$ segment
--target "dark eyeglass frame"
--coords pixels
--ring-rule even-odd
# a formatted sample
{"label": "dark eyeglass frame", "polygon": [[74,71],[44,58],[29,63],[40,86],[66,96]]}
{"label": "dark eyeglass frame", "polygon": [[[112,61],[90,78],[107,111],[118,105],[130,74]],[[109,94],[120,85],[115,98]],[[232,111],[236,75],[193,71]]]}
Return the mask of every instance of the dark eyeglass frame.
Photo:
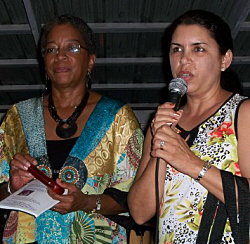
{"label": "dark eyeglass frame", "polygon": [[[83,45],[77,44],[71,44],[73,45],[69,45],[61,48],[43,48],[41,51],[41,53],[42,57],[46,57],[45,56],[50,54],[54,55],[58,55],[60,49],[62,49],[65,53],[66,54],[76,54],[80,53],[80,50],[81,49],[83,49],[87,51],[88,51],[88,48],[81,46]],[[69,51],[72,49],[69,49],[74,47],[79,49],[79,50],[75,51]],[[56,49],[56,52],[48,52],[48,49]],[[68,50],[65,49],[68,48]]]}

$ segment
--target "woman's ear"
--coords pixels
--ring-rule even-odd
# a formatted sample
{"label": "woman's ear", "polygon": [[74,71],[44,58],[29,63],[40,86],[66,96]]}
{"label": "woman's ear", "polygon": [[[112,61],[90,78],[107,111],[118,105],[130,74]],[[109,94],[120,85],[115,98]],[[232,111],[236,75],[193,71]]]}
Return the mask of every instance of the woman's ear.
{"label": "woman's ear", "polygon": [[232,62],[233,54],[231,50],[229,49],[222,58],[221,71],[224,71],[230,66]]}
{"label": "woman's ear", "polygon": [[88,71],[88,73],[89,71],[90,73],[93,68],[95,63],[96,57],[96,55],[94,54],[90,54],[89,56]]}

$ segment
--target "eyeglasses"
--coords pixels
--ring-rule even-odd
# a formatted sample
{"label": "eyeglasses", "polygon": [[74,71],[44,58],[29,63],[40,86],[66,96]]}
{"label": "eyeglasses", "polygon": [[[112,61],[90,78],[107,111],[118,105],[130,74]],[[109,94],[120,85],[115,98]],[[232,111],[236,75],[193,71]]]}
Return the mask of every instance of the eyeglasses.
{"label": "eyeglasses", "polygon": [[84,47],[79,44],[80,45],[76,44],[69,44],[64,47],[60,48],[54,47],[47,47],[42,49],[41,52],[43,58],[45,55],[49,55],[53,56],[58,54],[60,49],[62,49],[66,55],[69,54],[80,53],[80,50],[83,49],[87,50],[88,52],[88,49]]}

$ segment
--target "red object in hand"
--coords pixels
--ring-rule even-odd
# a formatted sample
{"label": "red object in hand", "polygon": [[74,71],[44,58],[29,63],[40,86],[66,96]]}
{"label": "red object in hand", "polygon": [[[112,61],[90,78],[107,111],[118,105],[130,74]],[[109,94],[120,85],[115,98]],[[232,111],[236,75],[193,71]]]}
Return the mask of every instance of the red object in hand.
{"label": "red object in hand", "polygon": [[29,168],[28,169],[29,172],[37,179],[50,188],[57,194],[62,195],[64,192],[64,188],[63,188],[60,186],[52,179],[45,174],[35,166],[31,164]]}

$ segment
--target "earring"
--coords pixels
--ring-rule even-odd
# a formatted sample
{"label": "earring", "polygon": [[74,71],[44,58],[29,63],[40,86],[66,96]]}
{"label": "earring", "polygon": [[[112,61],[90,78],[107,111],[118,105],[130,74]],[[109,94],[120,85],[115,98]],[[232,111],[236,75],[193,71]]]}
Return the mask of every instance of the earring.
{"label": "earring", "polygon": [[225,63],[223,62],[222,64],[221,71],[224,72],[226,68],[225,67]]}
{"label": "earring", "polygon": [[51,92],[51,84],[50,79],[47,73],[45,75],[45,88],[43,94],[44,95],[49,94],[47,93]]}
{"label": "earring", "polygon": [[49,77],[47,73],[45,75],[45,92],[47,92],[48,86]]}
{"label": "earring", "polygon": [[223,61],[222,64],[221,71],[224,72],[226,68],[225,67],[225,61]]}
{"label": "earring", "polygon": [[87,81],[88,85],[88,90],[90,90],[92,86],[91,72],[89,72],[87,73],[87,77],[88,83]]}

